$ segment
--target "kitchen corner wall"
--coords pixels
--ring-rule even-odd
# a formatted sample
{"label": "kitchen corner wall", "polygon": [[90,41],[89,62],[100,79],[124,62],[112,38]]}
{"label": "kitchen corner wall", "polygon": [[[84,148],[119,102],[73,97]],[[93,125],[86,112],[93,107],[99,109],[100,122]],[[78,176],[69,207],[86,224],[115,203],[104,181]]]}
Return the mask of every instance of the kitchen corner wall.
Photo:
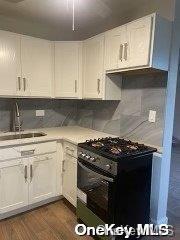
{"label": "kitchen corner wall", "polygon": [[[113,134],[123,137],[126,137],[136,141],[143,141],[150,144],[160,146],[162,145],[163,132],[164,116],[165,101],[166,95],[167,75],[164,73],[152,73],[154,74],[123,75],[122,92],[122,100],[118,102],[119,101],[80,101],[78,104],[78,110],[77,121],[78,125]],[[148,122],[149,110],[153,110],[157,111],[157,118],[156,123],[152,123]]]}
{"label": "kitchen corner wall", "polygon": [[[162,73],[155,73],[157,74],[134,75],[127,75],[123,76],[122,91],[122,100],[118,101],[72,100],[55,100],[33,99],[17,99],[20,107],[23,123],[22,128],[24,129],[65,126],[72,125],[77,125],[120,136],[129,138],[136,141],[140,141],[141,140],[154,145],[161,146],[163,134],[164,111],[167,76]],[[8,131],[10,124],[10,113],[12,109],[13,103],[16,100],[10,99],[0,99],[0,131]],[[149,110],[157,110],[157,119],[156,123],[149,123],[148,118]],[[35,110],[40,110],[45,109],[45,117],[36,117]]]}

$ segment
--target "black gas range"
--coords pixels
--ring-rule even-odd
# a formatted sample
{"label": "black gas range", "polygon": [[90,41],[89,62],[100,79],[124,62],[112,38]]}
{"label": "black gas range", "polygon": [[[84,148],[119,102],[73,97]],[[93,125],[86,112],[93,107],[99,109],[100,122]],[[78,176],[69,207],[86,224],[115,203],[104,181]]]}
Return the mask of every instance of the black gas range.
{"label": "black gas range", "polygon": [[[95,226],[105,224],[110,224],[114,223],[118,226],[127,225],[135,227],[139,224],[145,224],[150,222],[150,199],[151,183],[152,161],[153,153],[157,151],[156,149],[129,140],[118,138],[103,138],[101,139],[89,140],[83,143],[78,144],[78,171],[77,184],[78,188],[77,211],[77,217],[87,225],[90,226]],[[122,236],[115,239],[124,239]]]}

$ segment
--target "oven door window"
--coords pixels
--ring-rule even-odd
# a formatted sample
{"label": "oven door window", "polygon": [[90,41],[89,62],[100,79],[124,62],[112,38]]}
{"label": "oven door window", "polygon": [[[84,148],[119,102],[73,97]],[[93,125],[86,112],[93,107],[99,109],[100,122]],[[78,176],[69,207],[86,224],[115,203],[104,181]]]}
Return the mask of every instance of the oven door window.
{"label": "oven door window", "polygon": [[78,189],[84,193],[86,197],[86,204],[88,208],[92,211],[101,219],[106,223],[108,223],[110,211],[110,202],[112,202],[113,191],[113,187],[114,179],[101,172],[95,168],[80,161],[78,161]]}

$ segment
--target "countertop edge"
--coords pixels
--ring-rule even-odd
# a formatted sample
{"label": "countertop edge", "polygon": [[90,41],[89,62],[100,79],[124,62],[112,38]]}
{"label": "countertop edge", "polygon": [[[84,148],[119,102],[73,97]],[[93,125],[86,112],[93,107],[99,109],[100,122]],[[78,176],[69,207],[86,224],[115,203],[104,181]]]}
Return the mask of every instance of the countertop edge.
{"label": "countertop edge", "polygon": [[[30,144],[36,144],[41,142],[58,141],[66,141],[76,145],[81,142],[85,140],[84,139],[81,141],[76,138],[76,140],[72,137],[64,136],[68,134],[66,134],[59,136],[61,131],[65,131],[70,129],[78,131],[78,130],[82,132],[82,131],[87,132],[84,134],[84,138],[87,139],[88,137],[87,135],[91,136],[89,138],[93,137],[92,136],[92,134],[96,135],[100,137],[117,137],[117,136],[110,134],[102,132],[87,128],[85,128],[77,126],[68,126],[66,127],[44,128],[36,129],[28,129],[23,132],[24,133],[37,132],[43,132],[48,135],[41,137],[32,138],[13,140],[8,140],[0,142],[0,149],[3,148],[14,146]],[[162,154],[162,147],[156,146],[151,145],[146,143],[142,141],[139,141],[139,143],[142,143],[150,147],[157,148],[157,153]],[[9,132],[7,133],[0,133],[0,135],[5,135],[14,134]],[[56,137],[54,131],[60,131],[58,132]],[[89,130],[89,134],[87,133]],[[53,136],[51,136],[52,133]]]}

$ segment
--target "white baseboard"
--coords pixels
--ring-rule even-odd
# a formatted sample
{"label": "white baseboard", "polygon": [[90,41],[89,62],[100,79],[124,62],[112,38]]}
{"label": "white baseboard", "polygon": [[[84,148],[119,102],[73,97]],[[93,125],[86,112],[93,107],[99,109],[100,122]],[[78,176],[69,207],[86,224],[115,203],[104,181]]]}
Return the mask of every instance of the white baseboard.
{"label": "white baseboard", "polygon": [[19,214],[33,209],[44,205],[49,203],[57,201],[63,198],[63,196],[58,196],[51,198],[31,205],[26,206],[22,208],[17,209],[6,213],[0,214],[0,220],[1,220],[14,216]]}

